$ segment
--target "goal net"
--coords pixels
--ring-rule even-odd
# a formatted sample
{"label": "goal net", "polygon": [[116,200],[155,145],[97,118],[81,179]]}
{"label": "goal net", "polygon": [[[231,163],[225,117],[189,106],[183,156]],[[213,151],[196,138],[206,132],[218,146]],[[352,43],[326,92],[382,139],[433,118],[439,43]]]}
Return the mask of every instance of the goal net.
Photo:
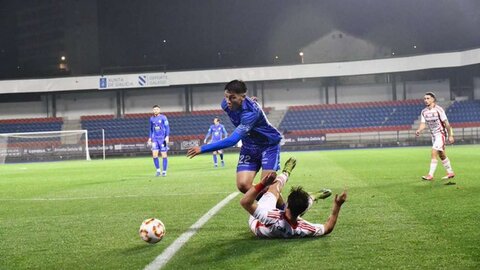
{"label": "goal net", "polygon": [[0,133],[0,164],[9,163],[46,161],[77,160],[81,159],[90,160],[88,144],[88,130],[73,130],[71,131],[59,131],[37,132],[15,133]]}

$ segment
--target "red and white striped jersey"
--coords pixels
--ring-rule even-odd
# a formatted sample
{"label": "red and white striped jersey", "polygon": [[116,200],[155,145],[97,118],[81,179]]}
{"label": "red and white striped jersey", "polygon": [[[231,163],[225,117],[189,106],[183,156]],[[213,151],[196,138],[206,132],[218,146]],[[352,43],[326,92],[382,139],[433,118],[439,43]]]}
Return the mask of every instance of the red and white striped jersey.
{"label": "red and white striped jersey", "polygon": [[277,209],[268,210],[259,208],[258,207],[250,221],[250,226],[252,230],[257,237],[274,238],[310,237],[320,236],[324,234],[324,225],[320,224],[313,224],[299,217],[296,225],[290,224],[285,217],[285,211]]}
{"label": "red and white striped jersey", "polygon": [[440,106],[436,105],[431,109],[427,107],[421,111],[421,122],[426,124],[430,130],[431,134],[433,135],[437,135],[441,134],[445,135],[446,132],[444,123],[443,122],[447,120],[447,117],[445,111]]}

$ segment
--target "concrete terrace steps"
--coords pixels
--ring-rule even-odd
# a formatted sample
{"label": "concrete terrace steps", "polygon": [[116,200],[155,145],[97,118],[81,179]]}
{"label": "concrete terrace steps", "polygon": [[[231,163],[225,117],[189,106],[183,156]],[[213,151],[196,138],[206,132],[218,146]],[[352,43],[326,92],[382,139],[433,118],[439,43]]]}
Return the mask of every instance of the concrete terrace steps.
{"label": "concrete terrace steps", "polygon": [[[77,130],[81,130],[82,128],[80,119],[64,119],[63,125],[62,127],[62,131]],[[70,144],[78,144],[81,138],[82,138],[82,134],[75,135],[61,136],[61,143],[69,145]]]}
{"label": "concrete terrace steps", "polygon": [[277,110],[272,108],[269,113],[267,117],[269,121],[274,127],[279,128],[280,124],[282,121],[287,111],[288,110]]}

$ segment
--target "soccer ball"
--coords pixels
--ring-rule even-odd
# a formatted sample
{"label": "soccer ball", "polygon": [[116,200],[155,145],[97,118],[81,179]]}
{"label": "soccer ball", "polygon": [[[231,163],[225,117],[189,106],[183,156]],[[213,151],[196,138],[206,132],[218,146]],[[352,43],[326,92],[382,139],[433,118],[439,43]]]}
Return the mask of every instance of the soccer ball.
{"label": "soccer ball", "polygon": [[159,242],[164,236],[166,232],[164,224],[159,220],[154,218],[150,218],[143,221],[143,222],[140,227],[139,232],[140,237],[146,242],[153,244]]}

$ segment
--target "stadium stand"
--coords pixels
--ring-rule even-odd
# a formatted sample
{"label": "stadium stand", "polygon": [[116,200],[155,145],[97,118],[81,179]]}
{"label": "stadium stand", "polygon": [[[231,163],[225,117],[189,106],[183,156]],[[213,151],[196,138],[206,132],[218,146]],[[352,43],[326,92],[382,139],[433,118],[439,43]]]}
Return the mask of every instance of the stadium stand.
{"label": "stadium stand", "polygon": [[[145,143],[149,134],[149,118],[153,115],[150,113],[142,113],[138,114],[127,114],[122,118],[116,118],[112,115],[97,115],[81,116],[82,129],[87,129],[89,132],[89,141],[90,145],[98,145],[102,143],[102,138],[101,129],[105,130],[105,144],[132,143]],[[234,126],[222,110],[203,110],[189,113],[183,112],[169,112],[161,113],[167,116],[170,126],[170,141],[179,141],[197,139],[203,140],[210,126],[213,122],[213,117],[219,117],[229,134],[234,131]],[[264,110],[267,115],[271,108],[266,107]]]}
{"label": "stadium stand", "polygon": [[364,102],[360,103],[330,104],[295,106],[290,106],[280,125],[280,130],[286,133],[298,135],[328,134],[335,133],[369,132],[378,131],[409,130],[424,106],[422,100],[406,100],[404,101]]}
{"label": "stadium stand", "polygon": [[0,133],[10,133],[33,132],[56,131],[61,131],[63,123],[63,118],[29,118],[27,119],[8,119],[0,120]]}
{"label": "stadium stand", "polygon": [[[116,118],[112,115],[107,115],[85,116],[81,117],[82,129],[89,130],[90,145],[101,144],[101,129],[105,129],[105,139],[107,144],[124,143],[145,143],[149,134],[149,119],[152,115],[150,112],[143,114],[127,114],[122,118]],[[209,127],[212,123],[214,117],[218,116],[221,120],[228,132],[232,132],[234,128],[227,116],[220,110],[208,110],[206,111],[198,111],[190,113],[180,112],[167,112],[162,114],[166,115],[169,121],[171,133],[170,138],[172,141],[198,139],[203,139]]]}
{"label": "stadium stand", "polygon": [[452,126],[456,128],[475,127],[480,127],[480,100],[466,100],[464,101],[457,101],[452,104],[447,110],[447,115],[450,122]]}
{"label": "stadium stand", "polygon": [[[0,120],[0,133],[17,133],[36,132],[57,131],[61,131],[63,123],[63,118],[29,118],[25,119],[8,119]],[[41,146],[52,146],[59,145],[61,141],[60,137],[48,137],[50,136],[44,138],[40,137],[34,138],[29,138],[25,137],[12,139],[9,143],[10,147],[21,146],[26,146],[30,145]]]}

